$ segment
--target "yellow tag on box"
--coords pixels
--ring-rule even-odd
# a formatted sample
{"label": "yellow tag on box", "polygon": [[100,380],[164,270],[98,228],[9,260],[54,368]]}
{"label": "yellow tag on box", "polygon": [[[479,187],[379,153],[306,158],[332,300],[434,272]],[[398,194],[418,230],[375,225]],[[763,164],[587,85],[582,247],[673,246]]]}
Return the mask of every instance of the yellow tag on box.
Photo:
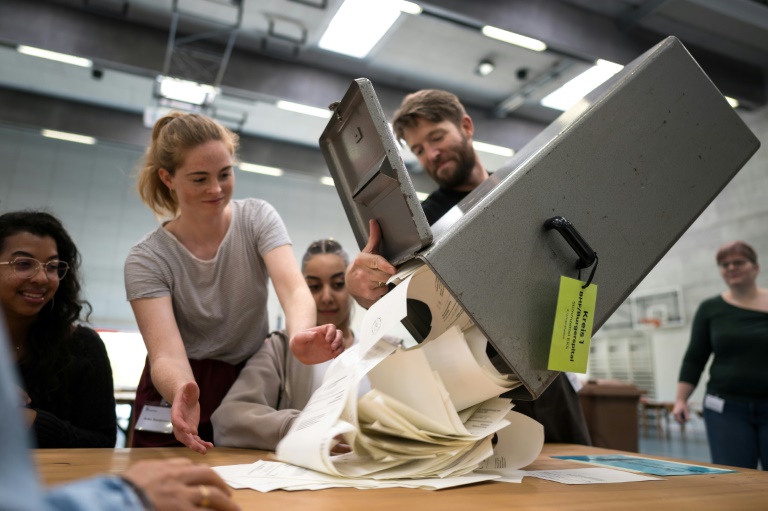
{"label": "yellow tag on box", "polygon": [[597,287],[594,283],[583,289],[583,281],[561,276],[555,320],[551,342],[548,369],[567,372],[586,373],[593,325],[593,319],[596,302]]}

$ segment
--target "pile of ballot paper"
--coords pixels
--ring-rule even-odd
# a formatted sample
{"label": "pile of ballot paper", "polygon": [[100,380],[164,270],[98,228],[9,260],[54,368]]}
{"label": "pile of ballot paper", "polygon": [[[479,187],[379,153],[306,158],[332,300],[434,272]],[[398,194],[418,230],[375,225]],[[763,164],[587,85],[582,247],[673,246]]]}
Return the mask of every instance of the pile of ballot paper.
{"label": "pile of ballot paper", "polygon": [[[533,420],[511,411],[511,401],[500,396],[521,383],[512,375],[499,374],[486,354],[486,339],[429,269],[423,265],[394,276],[397,286],[369,309],[363,321],[360,342],[336,359],[327,371],[324,381],[278,446],[275,454],[280,461],[338,478],[375,480],[440,479],[462,478],[479,468],[489,469],[488,459],[512,469],[525,466],[538,456],[543,446],[543,428]],[[425,334],[418,345],[407,349],[389,334],[398,323],[408,323],[408,300],[420,302],[422,310],[430,309],[428,321],[410,319],[411,323],[429,323],[416,327]],[[358,398],[358,387],[365,376],[370,380],[371,390]],[[503,462],[494,457],[494,442],[505,443]]]}

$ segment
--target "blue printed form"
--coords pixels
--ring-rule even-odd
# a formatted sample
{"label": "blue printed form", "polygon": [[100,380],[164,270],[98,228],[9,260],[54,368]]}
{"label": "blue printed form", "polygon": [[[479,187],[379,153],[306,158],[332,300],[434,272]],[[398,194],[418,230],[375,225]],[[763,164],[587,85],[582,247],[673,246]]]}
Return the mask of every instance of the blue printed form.
{"label": "blue printed form", "polygon": [[626,455],[585,455],[581,456],[552,456],[552,458],[581,462],[596,465],[608,466],[652,475],[667,476],[716,474],[737,472],[734,470],[722,469],[667,461]]}

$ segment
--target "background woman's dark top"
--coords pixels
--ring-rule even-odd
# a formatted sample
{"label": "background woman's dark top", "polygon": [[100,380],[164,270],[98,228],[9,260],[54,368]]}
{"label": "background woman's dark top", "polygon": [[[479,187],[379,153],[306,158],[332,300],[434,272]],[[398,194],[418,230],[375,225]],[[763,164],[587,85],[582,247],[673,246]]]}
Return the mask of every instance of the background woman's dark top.
{"label": "background woman's dark top", "polygon": [[72,358],[61,373],[60,383],[57,388],[44,389],[42,375],[34,374],[31,366],[23,361],[19,366],[24,389],[31,399],[30,407],[38,412],[33,427],[38,448],[75,448],[114,447],[116,440],[116,418],[112,371],[104,344],[96,332],[80,325],[66,342],[72,343]]}
{"label": "background woman's dark top", "polygon": [[725,301],[720,295],[702,302],[698,309],[692,325],[691,341],[682,363],[679,380],[696,386],[710,356],[714,352],[714,359],[709,371],[710,378],[707,384],[707,393],[720,397],[743,400],[768,400],[768,313],[736,307]]}

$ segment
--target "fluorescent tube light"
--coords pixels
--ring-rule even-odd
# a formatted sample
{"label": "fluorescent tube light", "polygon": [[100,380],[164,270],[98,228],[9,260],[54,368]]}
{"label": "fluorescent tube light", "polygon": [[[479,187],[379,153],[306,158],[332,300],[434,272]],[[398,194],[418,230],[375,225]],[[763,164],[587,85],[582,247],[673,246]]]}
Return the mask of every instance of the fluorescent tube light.
{"label": "fluorescent tube light", "polygon": [[238,166],[240,170],[250,172],[279,177],[285,173],[282,169],[273,167],[259,165],[245,162],[241,162]]}
{"label": "fluorescent tube light", "polygon": [[49,138],[84,144],[91,145],[96,144],[97,140],[93,137],[81,135],[65,132],[43,129],[41,132],[42,136]]}
{"label": "fluorescent tube light", "polygon": [[401,13],[400,2],[396,0],[345,0],[333,18],[317,45],[322,49],[358,58],[364,58],[392,26]]}
{"label": "fluorescent tube light", "polygon": [[494,145],[477,141],[473,141],[473,147],[478,151],[494,154],[501,156],[509,157],[513,156],[515,152],[513,149],[501,146]]}
{"label": "fluorescent tube light", "polygon": [[403,0],[400,3],[399,7],[402,12],[413,15],[419,15],[424,11],[420,5],[409,1]]}
{"label": "fluorescent tube light", "polygon": [[93,67],[93,62],[88,59],[42,49],[23,45],[19,45],[16,50],[23,54],[61,62],[77,66],[89,68]]}
{"label": "fluorescent tube light", "polygon": [[428,193],[422,192],[418,192],[418,191],[416,192],[417,198],[421,201],[423,201],[427,199],[429,195]]}
{"label": "fluorescent tube light", "polygon": [[541,52],[547,50],[547,45],[542,41],[504,30],[488,25],[487,25],[482,28],[482,33],[488,37],[535,51]]}
{"label": "fluorescent tube light", "polygon": [[160,95],[165,98],[182,102],[201,106],[209,104],[214,100],[218,91],[215,87],[190,81],[169,77],[163,77],[159,77],[160,85]]}
{"label": "fluorescent tube light", "polygon": [[597,60],[596,65],[574,78],[558,89],[543,98],[540,102],[543,106],[563,111],[565,111],[590,92],[621,70],[624,66],[603,60]]}
{"label": "fluorescent tube light", "polygon": [[330,118],[332,114],[331,110],[309,106],[291,102],[282,100],[278,100],[276,103],[276,107],[286,110],[322,118]]}
{"label": "fluorescent tube light", "polygon": [[737,108],[739,105],[739,101],[733,98],[726,96],[724,97],[732,108]]}
{"label": "fluorescent tube light", "polygon": [[321,177],[320,180],[321,184],[329,186],[335,186],[334,180],[330,177],[324,176],[325,177]]}

